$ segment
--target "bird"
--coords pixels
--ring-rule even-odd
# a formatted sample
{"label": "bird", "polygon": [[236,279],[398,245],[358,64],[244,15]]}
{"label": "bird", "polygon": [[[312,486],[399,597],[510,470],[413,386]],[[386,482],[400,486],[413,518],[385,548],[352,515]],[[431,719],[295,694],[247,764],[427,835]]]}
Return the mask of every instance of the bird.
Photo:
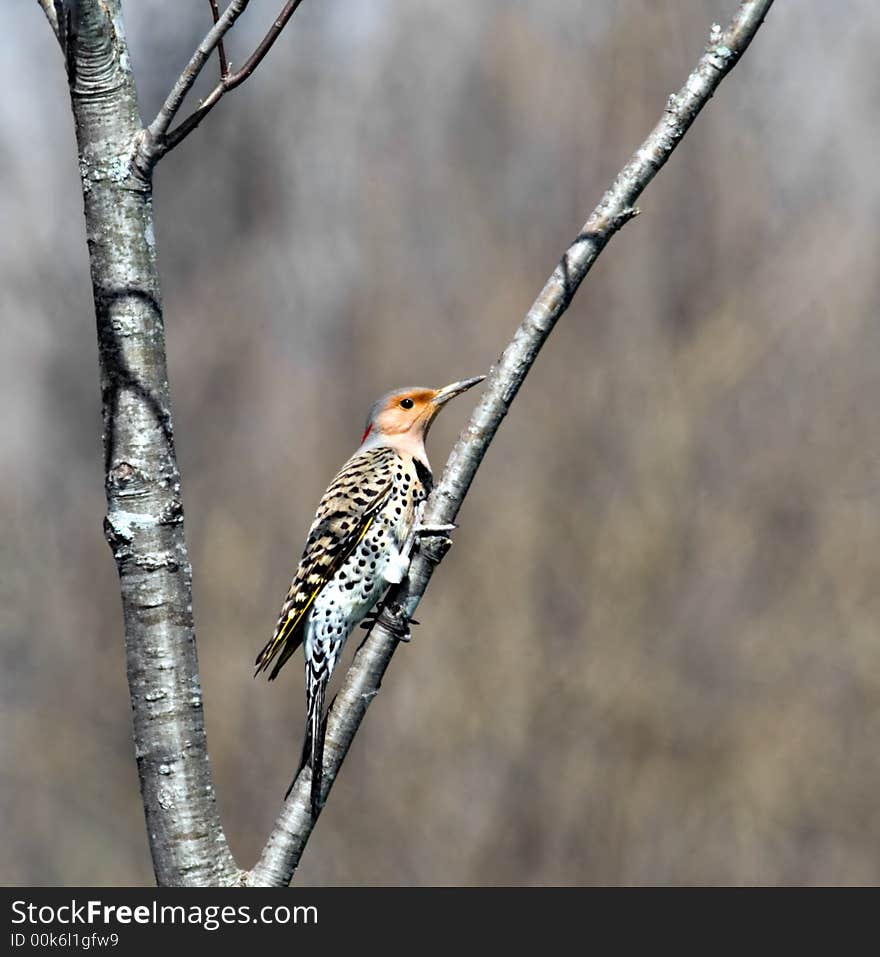
{"label": "bird", "polygon": [[421,521],[424,504],[434,485],[424,440],[439,411],[451,400],[484,380],[482,375],[451,383],[439,389],[410,387],[389,391],[371,405],[359,447],[336,474],[320,501],[298,566],[285,599],[272,637],[257,655],[255,676],[272,668],[268,678],[273,681],[301,644],[305,657],[306,730],[300,769],[307,764],[311,770],[310,802],[313,819],[320,812],[324,735],[324,704],[327,686],[349,634],[363,621],[391,585],[399,584],[406,576],[411,555],[420,534],[442,534],[455,526],[424,526]]}

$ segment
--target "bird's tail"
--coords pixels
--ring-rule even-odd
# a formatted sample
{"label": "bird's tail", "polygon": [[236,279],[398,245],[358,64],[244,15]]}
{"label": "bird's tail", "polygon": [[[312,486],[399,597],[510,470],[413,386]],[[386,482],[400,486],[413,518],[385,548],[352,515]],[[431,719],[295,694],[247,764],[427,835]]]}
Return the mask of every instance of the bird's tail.
{"label": "bird's tail", "polygon": [[320,809],[325,727],[323,716],[325,694],[328,677],[326,671],[318,672],[310,664],[306,670],[307,712],[306,729],[301,767],[307,765],[311,768],[311,787],[310,798],[312,817],[316,818]]}

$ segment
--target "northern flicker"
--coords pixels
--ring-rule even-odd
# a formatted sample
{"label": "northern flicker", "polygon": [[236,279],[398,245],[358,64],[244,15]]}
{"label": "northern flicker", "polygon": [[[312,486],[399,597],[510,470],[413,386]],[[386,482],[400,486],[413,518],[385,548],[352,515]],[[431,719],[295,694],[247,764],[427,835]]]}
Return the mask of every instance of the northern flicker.
{"label": "northern flicker", "polygon": [[311,767],[311,801],[313,817],[319,812],[324,738],[323,712],[326,688],[348,635],[365,618],[389,585],[401,582],[407,573],[412,549],[419,534],[445,531],[420,525],[422,505],[432,488],[432,473],[423,442],[434,419],[446,402],[485,379],[480,376],[452,383],[440,389],[408,388],[392,391],[376,401],[371,408],[359,448],[342,467],[321,499],[298,567],[286,596],[273,636],[256,658],[256,674],[266,670],[277,657],[268,679],[273,680],[301,643],[304,648],[307,715],[303,762]]}

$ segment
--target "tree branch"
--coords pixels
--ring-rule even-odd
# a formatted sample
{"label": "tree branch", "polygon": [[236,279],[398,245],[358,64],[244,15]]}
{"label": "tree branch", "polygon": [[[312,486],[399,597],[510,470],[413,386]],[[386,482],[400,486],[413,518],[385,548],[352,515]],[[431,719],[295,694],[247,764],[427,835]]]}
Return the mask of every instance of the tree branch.
{"label": "tree branch", "polygon": [[[454,521],[475,474],[511,404],[542,347],[593,264],[615,233],[637,213],[635,202],[667,160],[726,75],[733,69],[757,32],[774,0],[744,0],[726,30],[714,24],[705,52],[679,92],[669,97],[663,117],[620,173],[563,256],[489,376],[484,393],[448,460],[441,480],[428,501],[424,522],[444,524]],[[400,640],[404,618],[384,611],[360,648],[328,716],[323,775],[323,799],[327,795]],[[315,823],[310,814],[310,770],[301,770],[257,865],[244,879],[251,885],[286,885],[291,879]],[[435,540],[434,547],[424,547],[414,559],[408,579],[388,598],[412,616],[445,550]]]}
{"label": "tree branch", "polygon": [[[228,64],[225,52],[224,44],[221,39],[217,45],[221,79],[225,77],[228,73]],[[214,24],[216,25],[219,20],[219,12],[217,0],[209,0]]]}
{"label": "tree branch", "polygon": [[62,31],[64,14],[62,0],[36,0],[42,9],[56,37],[63,48],[64,44]]}
{"label": "tree branch", "polygon": [[210,54],[247,5],[250,0],[231,0],[229,6],[199,46],[156,118],[150,125],[141,145],[142,158],[149,168],[168,152],[176,147],[196,128],[226,93],[240,85],[251,76],[278,38],[302,0],[288,0],[262,40],[239,71],[232,73],[224,72],[221,65],[221,79],[196,110],[169,132],[170,125]]}
{"label": "tree branch", "polygon": [[151,167],[167,150],[165,143],[166,135],[185,98],[197,79],[210,56],[248,4],[250,0],[230,0],[229,4],[198,46],[187,65],[175,83],[154,120],[148,127],[141,148],[142,153]]}

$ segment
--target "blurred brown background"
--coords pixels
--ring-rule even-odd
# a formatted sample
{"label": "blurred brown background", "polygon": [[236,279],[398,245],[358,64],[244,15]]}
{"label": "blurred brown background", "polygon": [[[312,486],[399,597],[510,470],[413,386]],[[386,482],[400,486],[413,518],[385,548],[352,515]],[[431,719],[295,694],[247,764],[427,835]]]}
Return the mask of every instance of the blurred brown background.
{"label": "blurred brown background", "polygon": [[[880,526],[877,117],[879,16],[872,0],[779,2],[749,52],[640,204],[644,214],[612,243],[554,334],[493,445],[462,513],[456,546],[421,606],[416,640],[397,655],[303,860],[298,880],[322,884],[859,883],[880,881]],[[259,72],[158,168],[157,234],[208,730],[221,809],[234,853],[250,866],[270,827],[299,752],[304,706],[299,664],[271,686],[252,680],[252,659],[271,631],[319,494],[357,442],[370,400],[397,384],[437,385],[488,369],[586,215],[696,62],[713,20],[728,20],[734,0],[530,0],[308,0]],[[36,3],[12,4],[0,37],[0,304],[4,334],[0,349],[2,724],[3,884],[150,883],[152,879],[132,751],[115,569],[104,539],[97,353],[72,123],[59,53]],[[137,0],[124,6],[144,113],[149,118],[209,21],[208,0]],[[228,47],[239,64],[281,2],[254,0]],[[430,438],[438,469],[471,406],[463,399],[444,414]]]}

